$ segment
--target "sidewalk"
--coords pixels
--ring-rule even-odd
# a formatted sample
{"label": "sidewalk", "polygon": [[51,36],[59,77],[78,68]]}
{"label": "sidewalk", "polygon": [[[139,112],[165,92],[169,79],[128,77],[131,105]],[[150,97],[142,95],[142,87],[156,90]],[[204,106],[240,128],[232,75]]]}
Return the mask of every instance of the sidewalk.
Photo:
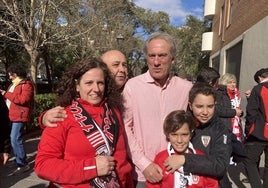
{"label": "sidewalk", "polygon": [[48,182],[41,179],[37,177],[33,170],[35,157],[36,156],[37,148],[40,139],[40,135],[39,132],[34,133],[36,134],[26,135],[25,145],[25,149],[27,154],[28,161],[31,168],[32,169],[20,175],[16,176],[6,176],[11,172],[16,169],[16,165],[14,163],[14,157],[10,159],[6,166],[0,166],[0,188],[45,188],[48,184]]}

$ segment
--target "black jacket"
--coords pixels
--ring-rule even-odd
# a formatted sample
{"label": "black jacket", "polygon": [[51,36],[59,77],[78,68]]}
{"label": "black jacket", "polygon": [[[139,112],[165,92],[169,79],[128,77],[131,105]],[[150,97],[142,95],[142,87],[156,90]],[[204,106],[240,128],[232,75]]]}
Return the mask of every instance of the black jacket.
{"label": "black jacket", "polygon": [[227,92],[227,87],[224,85],[219,85],[218,89],[217,87],[216,106],[216,112],[222,121],[224,125],[228,127],[231,131],[232,129],[232,119],[236,114],[236,110],[234,109],[232,109],[231,102]]}
{"label": "black jacket", "polygon": [[10,122],[8,114],[8,109],[6,105],[5,101],[2,95],[0,97],[0,153],[6,152],[4,153],[10,153]]}
{"label": "black jacket", "polygon": [[[264,141],[268,141],[268,122],[266,119],[268,120],[268,90],[265,93],[265,89],[268,89],[268,85],[268,81],[259,84],[253,87],[250,97],[249,96],[248,101],[246,109],[246,115],[245,134],[248,136],[252,135],[253,136],[259,139]],[[266,125],[265,124],[266,121]]]}
{"label": "black jacket", "polygon": [[226,168],[228,167],[232,150],[232,147],[230,137],[231,132],[221,121],[216,115],[209,121],[205,124],[199,125],[195,131],[191,141],[194,147],[195,148],[203,152],[206,155],[195,155],[185,154],[184,172],[188,173],[190,172],[196,174],[200,174],[215,177],[219,179],[226,174]]}

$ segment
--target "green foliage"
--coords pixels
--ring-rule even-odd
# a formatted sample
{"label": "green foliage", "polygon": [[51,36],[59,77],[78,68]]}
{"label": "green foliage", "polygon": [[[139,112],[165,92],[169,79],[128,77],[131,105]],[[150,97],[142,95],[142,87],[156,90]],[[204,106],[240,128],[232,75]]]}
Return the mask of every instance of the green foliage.
{"label": "green foliage", "polygon": [[152,33],[160,30],[161,31],[166,31],[170,26],[171,28],[170,24],[169,15],[166,13],[161,11],[157,12],[153,12],[151,9],[147,10],[141,7],[134,6],[132,9],[133,17],[133,21],[135,29],[138,29],[140,34],[146,35],[150,35]]}
{"label": "green foliage", "polygon": [[177,56],[178,61],[177,70],[178,68],[181,72],[181,69],[185,71],[183,72],[192,79],[195,79],[195,75],[196,75],[199,69],[199,68],[204,66],[204,64],[208,64],[208,59],[209,55],[207,52],[203,52],[201,51],[202,39],[202,33],[203,33],[208,30],[209,25],[205,22],[193,16],[188,16],[187,18],[186,25],[179,28],[178,29],[176,34],[174,35],[179,39],[178,52],[178,58]]}
{"label": "green foliage", "polygon": [[35,95],[35,102],[33,116],[33,122],[31,123],[31,127],[28,127],[28,131],[29,130],[40,127],[39,126],[38,123],[38,118],[42,112],[49,109],[53,107],[56,99],[56,95],[52,93],[47,93],[49,94],[39,94]]}
{"label": "green foliage", "polygon": [[[54,1],[36,1],[30,4],[26,1],[12,1],[4,0],[5,4],[2,14],[8,17],[3,24],[3,28],[0,32],[1,36],[0,49],[5,53],[0,53],[0,59],[5,59],[4,65],[6,66],[12,62],[22,62],[28,66],[31,62],[31,74],[38,74],[47,76],[50,88],[53,88],[53,78],[60,78],[69,67],[79,59],[86,57],[98,57],[104,52],[111,49],[120,49],[126,56],[128,61],[129,77],[135,76],[141,73],[145,63],[142,51],[145,39],[154,32],[161,31],[171,34],[175,39],[178,46],[176,62],[172,70],[174,74],[189,76],[193,79],[199,68],[208,63],[209,53],[201,52],[202,34],[209,30],[209,24],[193,16],[188,16],[186,24],[180,27],[170,25],[169,15],[165,12],[160,11],[156,12],[151,10],[136,6],[134,1],[122,0],[109,0],[87,1],[76,0]],[[16,9],[12,8],[18,3],[19,11],[14,13]],[[46,66],[39,66],[43,61]],[[118,36],[124,36],[119,41]],[[41,72],[39,67],[44,67]]]}

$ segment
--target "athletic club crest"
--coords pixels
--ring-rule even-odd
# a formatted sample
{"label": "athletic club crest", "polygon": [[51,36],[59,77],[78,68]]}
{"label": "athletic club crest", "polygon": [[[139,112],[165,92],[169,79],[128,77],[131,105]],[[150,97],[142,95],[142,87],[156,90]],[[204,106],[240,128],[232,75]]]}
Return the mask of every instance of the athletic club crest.
{"label": "athletic club crest", "polygon": [[205,146],[203,147],[207,147],[209,145],[211,138],[210,136],[201,136],[201,140],[203,145]]}
{"label": "athletic club crest", "polygon": [[199,182],[199,176],[197,175],[192,175],[192,182],[193,180],[192,184],[198,184]]}

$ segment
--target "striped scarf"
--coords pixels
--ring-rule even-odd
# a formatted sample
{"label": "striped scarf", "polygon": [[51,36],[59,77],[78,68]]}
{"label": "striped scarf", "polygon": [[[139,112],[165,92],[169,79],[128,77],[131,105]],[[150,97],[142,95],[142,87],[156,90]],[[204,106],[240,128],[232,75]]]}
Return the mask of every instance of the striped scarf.
{"label": "striped scarf", "polygon": [[[240,117],[236,116],[235,116],[231,119],[232,127],[232,131],[236,136],[237,140],[243,143],[244,141],[244,136],[242,128],[241,121]],[[240,104],[241,102],[241,98],[239,90],[236,87],[235,90],[226,89],[231,102],[232,109],[241,108]]]}
{"label": "striped scarf", "polygon": [[[117,118],[113,110],[109,108],[107,103],[105,103],[104,111],[104,115],[102,123],[102,126],[99,126],[87,112],[83,107],[78,101],[73,101],[71,108],[71,112],[73,113],[73,117],[78,121],[82,130],[90,143],[96,150],[96,155],[112,155],[114,151],[118,139],[119,129],[119,123]],[[95,179],[90,180],[90,188],[119,188],[118,178],[116,173],[114,170],[111,175],[109,175],[93,178]]]}
{"label": "striped scarf", "polygon": [[[174,172],[174,183],[173,188],[185,188],[190,185],[197,184],[198,184],[199,180],[199,176],[191,174],[192,173],[186,174],[184,173],[183,166],[182,166]],[[189,145],[185,153],[197,154],[194,148],[193,147],[192,143],[189,143]],[[176,152],[173,148],[170,142],[168,144],[167,150],[169,155],[173,155],[177,153]]]}

